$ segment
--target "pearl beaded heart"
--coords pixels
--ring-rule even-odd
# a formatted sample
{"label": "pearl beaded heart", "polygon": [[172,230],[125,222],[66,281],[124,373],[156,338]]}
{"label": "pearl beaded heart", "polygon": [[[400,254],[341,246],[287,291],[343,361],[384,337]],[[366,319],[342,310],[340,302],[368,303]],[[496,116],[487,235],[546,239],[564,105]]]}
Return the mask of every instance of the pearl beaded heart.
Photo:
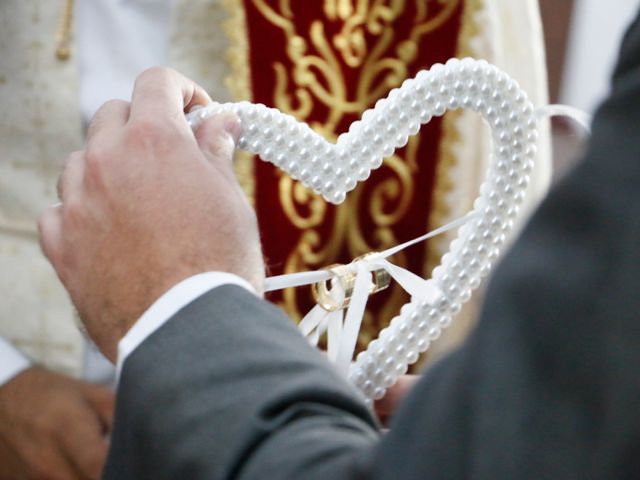
{"label": "pearl beaded heart", "polygon": [[515,81],[497,68],[484,61],[451,59],[446,65],[438,64],[408,80],[369,110],[331,145],[307,125],[275,109],[244,102],[211,105],[188,115],[194,129],[208,116],[230,110],[240,118],[243,127],[238,146],[277,166],[332,203],[341,203],[358,182],[366,180],[372,170],[381,166],[384,158],[405,145],[410,137],[433,118],[460,108],[469,109],[480,113],[491,128],[493,142],[492,157],[487,176],[473,207],[474,217],[460,229],[430,280],[443,294],[435,305],[413,298],[355,361],[350,369],[349,378],[369,402],[382,397],[384,393],[430,345],[451,322],[494,263],[524,199],[535,157],[538,127],[533,106]]}

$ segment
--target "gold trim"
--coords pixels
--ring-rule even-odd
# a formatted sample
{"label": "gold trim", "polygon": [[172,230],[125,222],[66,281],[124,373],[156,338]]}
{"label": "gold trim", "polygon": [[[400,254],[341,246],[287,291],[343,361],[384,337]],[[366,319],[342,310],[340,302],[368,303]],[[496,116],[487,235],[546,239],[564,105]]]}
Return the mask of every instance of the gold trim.
{"label": "gold trim", "polygon": [[[447,222],[450,218],[451,208],[447,199],[454,187],[454,180],[451,174],[458,162],[455,148],[461,139],[461,133],[458,127],[463,111],[459,110],[446,114],[442,122],[442,138],[439,150],[439,161],[436,169],[435,176],[432,207],[428,222],[430,230]],[[473,56],[475,52],[472,46],[472,40],[481,33],[481,26],[478,22],[478,12],[485,8],[485,0],[466,0],[463,13],[456,54],[458,58]],[[442,235],[429,241],[427,245],[427,258],[424,275],[429,277],[432,270],[441,263],[441,258],[451,239],[449,235]]]}
{"label": "gold trim", "polygon": [[59,28],[56,34],[56,56],[59,61],[67,61],[71,55],[71,41],[74,5],[74,0],[64,0],[64,3],[61,15]]}
{"label": "gold trim", "polygon": [[[436,168],[434,192],[429,224],[430,229],[443,224],[451,219],[451,206],[448,198],[456,183],[451,173],[459,160],[456,154],[456,147],[462,139],[462,133],[459,127],[463,111],[449,112],[443,119],[442,130],[442,138],[439,150],[439,156],[440,160]],[[447,351],[459,344],[465,339],[477,315],[480,305],[481,297],[476,293],[471,300],[463,306],[462,310],[457,316],[453,325],[446,332],[438,345],[443,345],[440,350],[431,348],[428,354],[422,356],[415,366],[416,371],[429,364]],[[476,56],[477,54],[472,45],[474,40],[482,33],[482,25],[479,21],[479,12],[486,8],[486,0],[466,0],[462,18],[462,22],[456,55],[459,57]],[[424,276],[430,276],[432,269],[441,263],[441,258],[445,254],[451,240],[451,235],[442,235],[430,240],[427,246]],[[473,198],[468,206],[470,209],[473,203]],[[444,338],[448,339],[446,344],[442,343]]]}
{"label": "gold trim", "polygon": [[[252,91],[249,58],[248,34],[244,4],[241,0],[221,0],[222,7],[227,11],[229,17],[222,25],[222,30],[227,37],[229,42],[226,57],[230,73],[225,79],[225,85],[228,89],[234,101],[252,100]],[[253,155],[239,150],[236,154],[235,165],[236,174],[242,188],[252,205],[255,205],[255,168]]]}

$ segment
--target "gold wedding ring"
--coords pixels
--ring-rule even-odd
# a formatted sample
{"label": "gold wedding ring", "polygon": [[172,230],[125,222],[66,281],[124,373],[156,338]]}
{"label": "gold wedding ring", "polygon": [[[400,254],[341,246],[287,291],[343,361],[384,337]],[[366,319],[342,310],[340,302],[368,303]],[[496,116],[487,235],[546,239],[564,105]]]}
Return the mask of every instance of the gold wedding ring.
{"label": "gold wedding ring", "polygon": [[[334,264],[324,269],[332,275],[330,279],[319,282],[312,285],[312,294],[317,304],[327,311],[331,312],[348,307],[352,297],[357,275],[350,265]],[[391,277],[385,269],[372,270],[372,282],[369,289],[369,294],[373,294],[383,290],[389,286]],[[340,302],[333,298],[330,292],[329,281],[333,285],[338,281],[344,292],[344,299]],[[353,263],[363,259],[372,254],[368,254],[363,256],[356,258]]]}
{"label": "gold wedding ring", "polygon": [[[332,275],[330,279],[318,282],[312,285],[312,294],[317,304],[327,311],[330,312],[345,308],[349,305],[350,300],[352,296],[356,278],[356,274],[346,265],[338,264],[334,264],[324,269]],[[344,298],[341,303],[334,299],[330,293],[328,283],[334,283],[338,281],[344,292]]]}

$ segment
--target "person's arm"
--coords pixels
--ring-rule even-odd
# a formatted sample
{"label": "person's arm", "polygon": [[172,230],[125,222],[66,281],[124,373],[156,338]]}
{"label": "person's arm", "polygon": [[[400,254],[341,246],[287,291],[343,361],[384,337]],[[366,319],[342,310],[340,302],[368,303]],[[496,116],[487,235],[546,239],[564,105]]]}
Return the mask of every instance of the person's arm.
{"label": "person's arm", "polygon": [[100,478],[106,457],[108,445],[105,436],[110,432],[113,417],[114,393],[108,389],[78,380],[35,366],[31,366],[22,370],[0,387],[0,479],[58,478],[68,480]]}
{"label": "person's arm", "polygon": [[[638,200],[640,136],[636,135],[640,119],[640,30],[636,24],[627,40],[611,96],[596,116],[592,144],[584,164],[551,195],[496,274],[482,320],[466,346],[430,369],[400,408],[389,434],[378,441],[375,426],[357,397],[275,308],[236,287],[220,287],[194,301],[148,338],[125,362],[120,385],[113,442],[105,478],[123,480],[137,478],[339,479],[560,478],[632,478],[640,469],[638,449],[640,382],[636,366],[640,364],[640,331],[637,269],[640,264],[640,204]],[[63,253],[83,255],[94,240],[90,216],[83,216],[79,201],[66,211],[79,223],[44,221],[45,250],[68,285],[76,305],[96,296],[90,285],[78,283],[78,266]],[[85,321],[104,341],[105,350],[114,351],[117,337],[97,314],[85,309]],[[253,240],[232,229],[213,236],[243,248]],[[112,303],[122,292],[105,285],[100,294]],[[47,251],[47,235],[70,242],[65,249],[52,240]],[[127,155],[127,176],[137,167]],[[126,234],[114,227],[102,235]],[[196,182],[210,182],[202,170]],[[220,194],[211,200],[218,205],[226,198]],[[148,225],[150,231],[158,232],[158,225]],[[53,235],[63,230],[73,236]],[[146,264],[155,267],[153,255]],[[170,202],[178,210],[185,206]]]}
{"label": "person's arm", "polygon": [[[118,426],[114,431],[109,465],[105,471],[105,478],[124,479],[139,477],[143,472],[151,478],[233,478],[246,468],[247,459],[255,458],[262,478],[317,478],[310,474],[315,468],[324,469],[328,460],[342,462],[349,472],[361,469],[353,454],[359,450],[366,452],[378,439],[375,423],[352,389],[334,370],[320,353],[312,349],[293,324],[280,310],[238,286],[220,286],[194,301],[150,337],[126,359],[120,380],[117,409]],[[153,399],[153,408],[146,409],[144,415],[135,414],[149,399]],[[296,477],[301,468],[296,461],[305,465],[305,475]],[[150,362],[161,362],[160,368],[151,368]]]}

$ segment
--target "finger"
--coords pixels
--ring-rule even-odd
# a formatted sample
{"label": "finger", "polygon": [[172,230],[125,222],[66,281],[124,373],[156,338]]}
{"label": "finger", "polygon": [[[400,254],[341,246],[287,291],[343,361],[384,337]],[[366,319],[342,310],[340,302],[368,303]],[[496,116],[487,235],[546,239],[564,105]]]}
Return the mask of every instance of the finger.
{"label": "finger", "polygon": [[226,166],[231,167],[236,144],[240,134],[241,130],[239,119],[233,113],[224,113],[222,114],[213,116],[203,122],[195,133],[196,139],[200,148],[210,162],[215,165]]}
{"label": "finger", "polygon": [[[63,213],[64,205],[58,204],[45,209],[38,221],[39,237],[40,246],[43,253],[49,260],[63,283],[65,283],[65,279],[62,250],[63,240]],[[84,157],[82,152],[73,152],[65,163],[64,169],[58,180],[57,186],[58,196],[61,201],[68,203],[70,198],[78,195],[82,188],[84,172]]]}
{"label": "finger", "polygon": [[49,260],[60,276],[59,266],[61,266],[60,259],[61,259],[62,221],[61,205],[47,207],[39,218],[38,223],[39,236],[40,246],[43,253]]}
{"label": "finger", "polygon": [[37,460],[34,460],[33,468],[30,468],[29,478],[54,478],[62,480],[78,480],[78,474],[76,469],[68,458],[57,447],[53,447],[51,450],[43,448],[38,449]]}
{"label": "finger", "polygon": [[81,185],[84,173],[84,152],[80,151],[72,153],[66,161],[62,172],[57,181],[57,194],[60,201],[64,203],[67,192],[77,192]]}
{"label": "finger", "polygon": [[96,480],[100,479],[108,451],[108,444],[104,437],[101,421],[97,414],[88,404],[80,404],[74,411],[73,421],[69,423],[69,428],[58,435],[59,447],[61,452],[81,478]]}
{"label": "finger", "polygon": [[27,470],[27,466],[24,460],[13,445],[9,445],[7,441],[0,441],[0,479],[22,478]]}
{"label": "finger", "polygon": [[95,385],[87,385],[84,391],[86,400],[87,400],[91,407],[96,413],[101,422],[104,433],[109,433],[112,429],[115,404],[115,396],[114,392],[107,388]]}
{"label": "finger", "polygon": [[184,112],[189,110],[195,105],[206,105],[212,101],[203,88],[172,69],[155,67],[145,71],[136,80],[132,96],[130,121],[138,121],[144,119],[156,120],[166,118],[177,118],[184,117]]}
{"label": "finger", "polygon": [[106,133],[109,134],[115,130],[125,125],[129,117],[130,109],[130,103],[123,100],[110,100],[101,106],[94,115],[90,123],[87,134],[87,143],[91,143],[102,134]]}
{"label": "finger", "polygon": [[395,385],[388,389],[385,396],[380,400],[375,403],[375,412],[381,417],[385,417],[391,415],[406,396],[412,388],[415,383],[419,380],[420,376],[416,375],[404,375],[398,379]]}

